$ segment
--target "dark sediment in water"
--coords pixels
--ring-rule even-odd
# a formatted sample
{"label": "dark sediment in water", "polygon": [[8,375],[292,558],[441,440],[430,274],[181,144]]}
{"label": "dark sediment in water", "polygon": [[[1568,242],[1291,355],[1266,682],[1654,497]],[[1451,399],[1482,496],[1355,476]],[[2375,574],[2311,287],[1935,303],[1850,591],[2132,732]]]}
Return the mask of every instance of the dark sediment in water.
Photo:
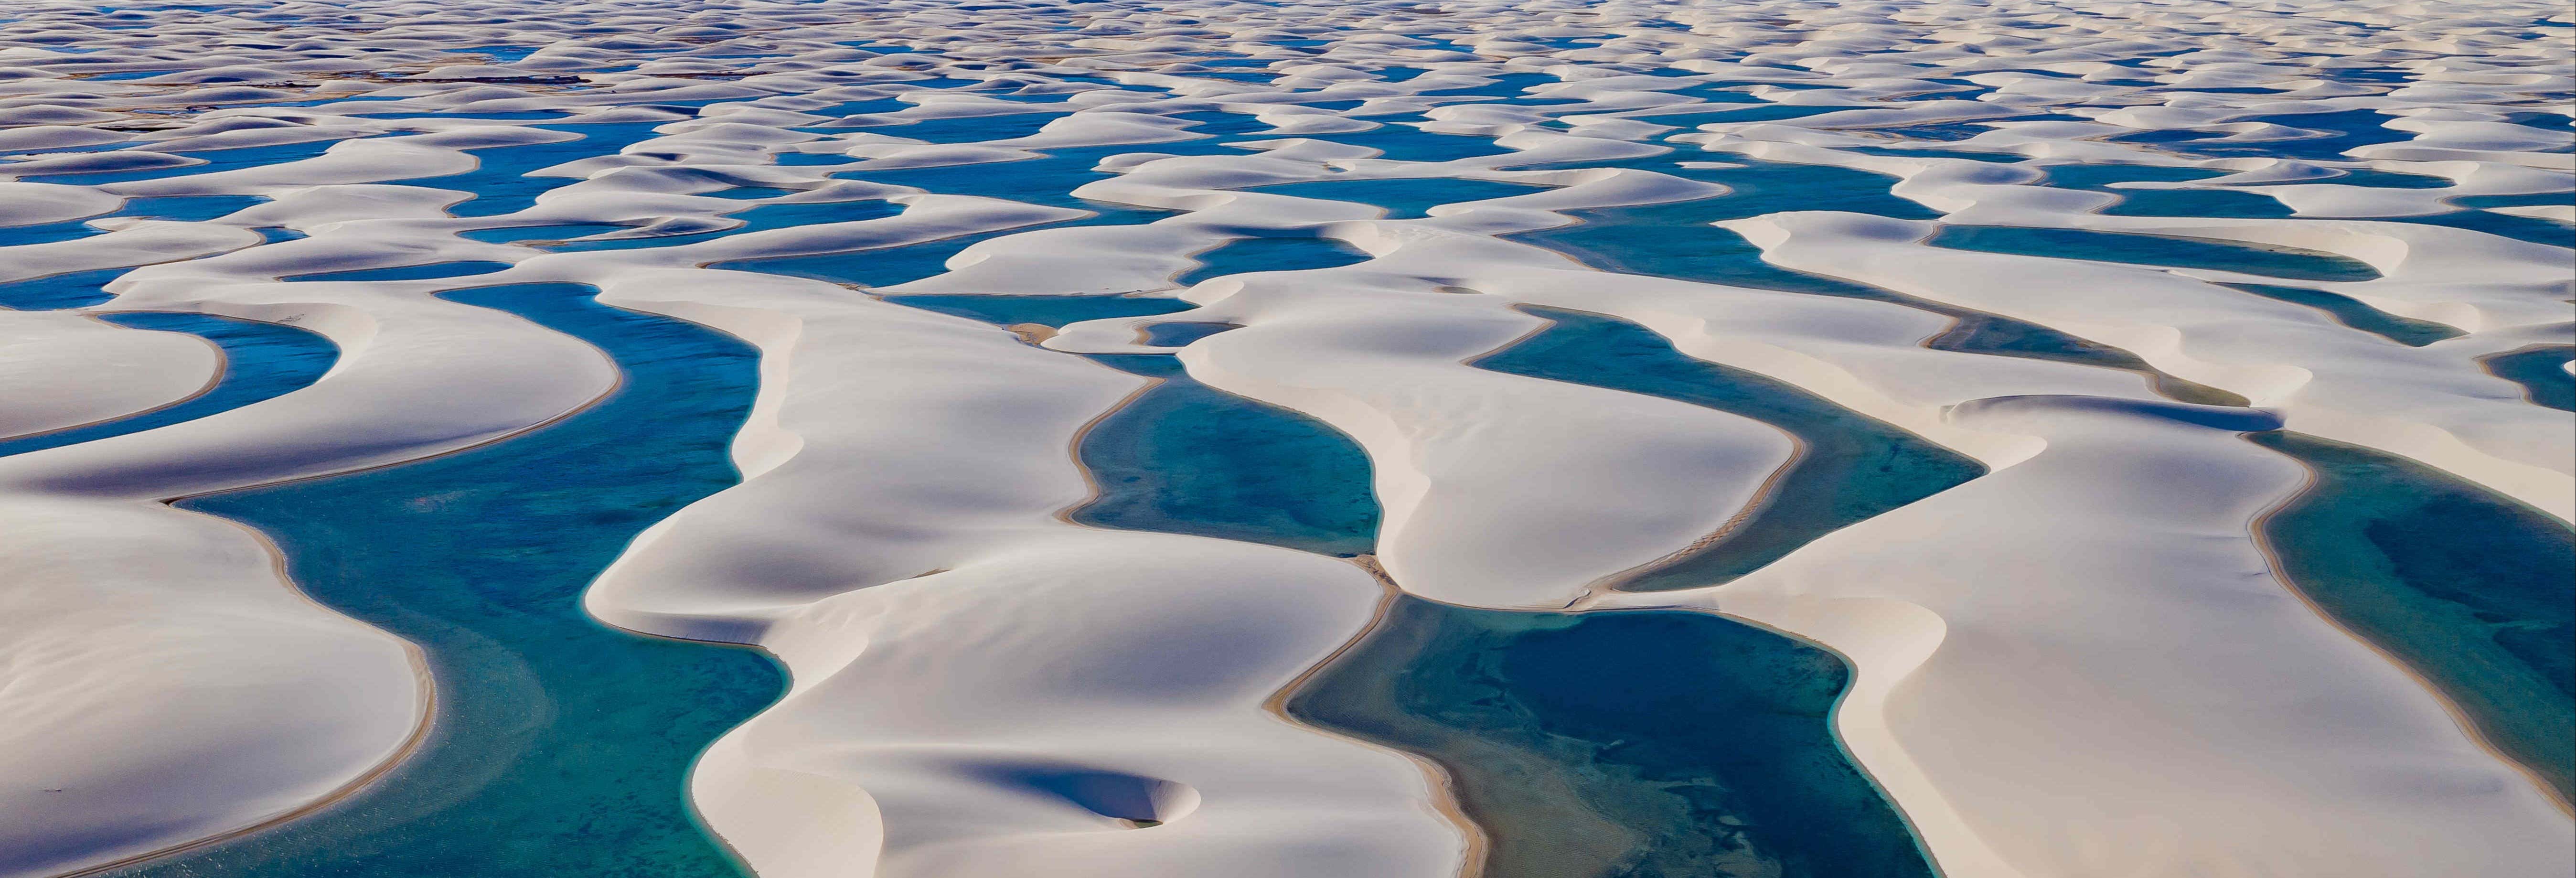
{"label": "dark sediment in water", "polygon": [[1190,379],[1172,355],[1096,355],[1093,360],[1162,381],[1091,427],[1080,444],[1080,459],[1095,480],[1098,496],[1072,513],[1073,521],[1104,527],[1184,533],[1273,544],[1330,555],[1352,556],[1372,552],[1379,521],[1368,458],[1355,442],[1330,427],[1305,415],[1211,388]]}
{"label": "dark sediment in water", "polygon": [[1785,636],[1709,614],[1678,611],[1631,611],[1578,614],[1478,610],[1448,606],[1399,597],[1375,630],[1294,694],[1286,708],[1297,719],[1423,756],[1445,769],[1464,810],[1489,836],[1484,878],[1754,878],[1898,878],[1933,875],[1903,819],[1839,748],[1828,715],[1850,676],[1838,657]]}
{"label": "dark sediment in water", "polygon": [[2536,345],[2483,358],[2481,363],[2490,373],[2522,385],[2527,399],[2535,404],[2564,411],[2576,411],[2576,374],[2569,373],[2567,366],[2576,356],[2576,345]]}

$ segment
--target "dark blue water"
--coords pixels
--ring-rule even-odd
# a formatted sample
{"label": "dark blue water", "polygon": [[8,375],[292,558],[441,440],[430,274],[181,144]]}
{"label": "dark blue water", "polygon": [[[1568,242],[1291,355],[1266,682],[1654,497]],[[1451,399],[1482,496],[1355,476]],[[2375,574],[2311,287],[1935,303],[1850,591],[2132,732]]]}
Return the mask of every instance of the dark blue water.
{"label": "dark blue water", "polygon": [[970,245],[993,238],[1041,228],[1123,224],[1140,224],[1166,215],[1119,208],[1102,204],[1091,217],[938,240],[897,247],[803,256],[733,261],[715,264],[713,268],[773,273],[871,287],[891,286],[946,273],[946,261]]}
{"label": "dark blue water", "polygon": [[728,215],[744,221],[744,226],[724,234],[735,234],[826,223],[858,221],[888,217],[901,213],[902,205],[882,200],[862,200],[858,201],[802,202],[763,204]]}
{"label": "dark blue water", "polygon": [[[963,143],[1026,137],[1036,133],[1047,124],[1063,117],[1063,113],[1049,111],[986,116],[930,119],[904,124],[887,124],[871,126],[861,129],[869,132],[936,143]],[[1046,98],[1049,103],[1064,100],[1059,95]]]}
{"label": "dark blue water", "polygon": [[2576,411],[2576,375],[2571,375],[2566,368],[2571,359],[2576,359],[2576,345],[2536,345],[2515,351],[2483,358],[2482,364],[2490,373],[2522,385],[2527,398],[2535,404],[2566,411]]}
{"label": "dark blue water", "polygon": [[2485,210],[2464,210],[2456,212],[2422,216],[2385,218],[2390,221],[2446,226],[2482,232],[2522,241],[2564,248],[2576,248],[2576,225],[2547,219],[2508,215]]}
{"label": "dark blue water", "polygon": [[288,281],[392,281],[445,279],[496,272],[511,267],[509,263],[482,261],[454,261],[371,269],[342,271],[290,276],[282,278]]}
{"label": "dark blue water", "polygon": [[113,216],[126,216],[150,219],[181,221],[203,221],[217,218],[269,201],[266,197],[242,195],[205,195],[138,198],[128,200]]}
{"label": "dark blue water", "polygon": [[682,788],[692,760],[711,740],[781,694],[783,677],[772,663],[750,650],[643,637],[598,625],[578,605],[582,590],[637,532],[679,508],[738,480],[724,451],[752,403],[757,358],[749,347],[719,332],[599,306],[583,286],[490,287],[449,294],[458,301],[506,309],[601,346],[625,368],[626,383],[608,398],[570,418],[511,439],[432,459],[359,473],[190,499],[179,506],[244,522],[266,532],[285,552],[289,571],[307,594],[341,612],[397,634],[426,649],[438,687],[437,717],[422,748],[384,778],[323,811],[264,831],[114,873],[175,878],[334,876],[739,876],[745,874],[698,826]]}
{"label": "dark blue water", "polygon": [[225,368],[215,385],[202,394],[164,408],[99,423],[0,441],[0,457],[132,433],[215,414],[309,386],[337,361],[337,347],[321,335],[294,327],[198,314],[145,312],[104,315],[99,319],[133,328],[191,333],[219,345],[225,356]]}
{"label": "dark blue water", "polygon": [[775,164],[783,166],[803,166],[847,164],[858,160],[847,155],[839,153],[810,153],[789,152],[775,154],[774,159]]}
{"label": "dark blue water", "polygon": [[1053,328],[1087,320],[1171,313],[1195,308],[1191,303],[1179,299],[1120,296],[1089,296],[1043,295],[1039,296],[930,294],[885,296],[883,301],[1006,326],[1037,324]]}
{"label": "dark blue water", "polygon": [[18,310],[50,310],[91,306],[113,298],[101,288],[130,269],[120,268],[75,272],[0,284],[0,306]]}
{"label": "dark blue water", "polygon": [[2139,190],[2110,190],[2108,184],[2123,182],[2187,182],[2223,176],[2228,172],[2198,168],[2111,164],[2095,165],[2070,165],[2046,167],[2046,184],[2066,188],[2099,189],[2125,195]]}
{"label": "dark blue water", "polygon": [[2446,200],[2460,207],[2479,208],[2576,204],[2576,193],[2559,192],[2516,195],[2463,196]]}
{"label": "dark blue water", "polygon": [[1241,327],[1237,324],[1214,322],[1173,322],[1145,326],[1145,344],[1160,347],[1181,347],[1210,336]]}
{"label": "dark blue water", "polygon": [[529,241],[558,241],[620,230],[629,226],[600,223],[584,223],[540,226],[515,226],[459,232],[460,237],[490,243],[515,243]]}
{"label": "dark blue water", "polygon": [[2300,461],[2317,473],[2312,489],[2264,521],[2264,533],[2288,580],[2331,618],[2418,670],[2463,711],[2488,741],[2541,776],[2563,801],[2576,796],[2576,574],[2576,532],[2548,515],[2413,461],[2301,434],[2278,431],[2250,434],[2249,439]]}
{"label": "dark blue water", "polygon": [[1239,152],[1204,140],[1159,144],[1050,150],[1041,158],[1009,162],[895,170],[847,171],[832,176],[922,189],[933,193],[997,198],[1036,205],[1094,211],[1125,222],[1144,222],[1166,213],[1106,202],[1076,198],[1069,194],[1074,188],[1115,175],[1092,169],[1109,156],[1141,152],[1198,155]]}
{"label": "dark blue water", "polygon": [[1850,677],[1839,657],[1790,638],[1714,615],[1679,611],[1571,614],[1476,610],[1399,597],[1368,636],[1297,690],[1285,706],[1297,719],[1424,757],[1445,768],[1460,804],[1489,836],[1484,878],[1630,877],[1641,878],[1928,878],[1934,873],[1898,812],[1846,756],[1834,737],[1829,714]]}
{"label": "dark blue water", "polygon": [[19,246],[60,242],[99,234],[103,231],[90,225],[84,219],[0,228],[0,246]]}
{"label": "dark blue water", "polygon": [[1309,270],[1337,267],[1368,261],[1371,257],[1367,253],[1336,239],[1313,237],[1257,237],[1238,239],[1194,257],[1201,263],[1199,268],[1181,275],[1175,282],[1187,286],[1215,277],[1253,272]]}
{"label": "dark blue water", "polygon": [[751,200],[771,198],[792,194],[797,190],[773,187],[743,186],[734,186],[697,194],[702,196],[738,200]]}
{"label": "dark blue water", "polygon": [[473,193],[470,200],[451,206],[448,211],[455,216],[493,216],[528,209],[540,193],[578,181],[576,177],[529,177],[527,173],[574,160],[618,153],[623,147],[659,136],[651,129],[665,123],[643,122],[569,125],[540,125],[535,128],[581,134],[580,139],[556,143],[496,147],[472,151],[478,167],[461,174],[403,180],[394,182]]}
{"label": "dark blue water", "polygon": [[2065,229],[2000,226],[1944,226],[1927,241],[1933,246],[1984,252],[2229,271],[2299,280],[2338,282],[2376,280],[2381,274],[2363,262],[2334,254],[2296,248],[2235,243],[2203,239]]}
{"label": "dark blue water", "polygon": [[[190,157],[202,159],[207,163],[180,167],[118,172],[44,175],[25,177],[24,181],[84,185],[99,185],[108,183],[193,175],[250,167],[263,166],[319,156],[339,140],[324,140],[303,143],[189,152]],[[148,150],[148,146],[134,148]]]}
{"label": "dark blue water", "polygon": [[1542,191],[1540,186],[1451,178],[1420,178],[1414,179],[1329,180],[1258,187],[1246,191],[1309,198],[1363,203],[1385,209],[1387,219],[1409,219],[1426,217],[1430,208],[1443,205],[1502,198]]}
{"label": "dark blue water", "polygon": [[2164,374],[2131,353],[2033,323],[1895,293],[1881,288],[1781,268],[1761,260],[1761,250],[1731,231],[1708,226],[1709,222],[1768,213],[1804,205],[1909,218],[1934,216],[1920,206],[1886,194],[1884,176],[1828,168],[1763,164],[1734,169],[1669,169],[1671,173],[1736,187],[1736,193],[1716,198],[1670,204],[1571,212],[1583,223],[1524,235],[1524,240],[1562,252],[1600,270],[1772,290],[1889,302],[1949,317],[1953,327],[1924,343],[1937,350],[2027,358],[2122,370],[2146,376],[2162,394],[2187,402],[2222,405],[2246,405],[2243,397]]}
{"label": "dark blue water", "polygon": [[1482,85],[1447,88],[1421,92],[1421,96],[1471,96],[1516,97],[1522,95],[1527,88],[1561,82],[1556,76],[1543,73],[1500,73],[1480,76],[1491,81]]}
{"label": "dark blue water", "polygon": [[2304,161],[2332,161],[2345,159],[2345,151],[2361,146],[2414,139],[2414,134],[2384,127],[2384,123],[2399,118],[2365,109],[2320,113],[2261,116],[2231,121],[2246,122],[2267,122],[2311,132],[2315,135],[2295,139],[2246,142],[2221,142],[2228,132],[2156,131],[2107,137],[2108,141],[2157,145],[2171,150],[2206,156],[2283,158]]}
{"label": "dark blue water", "polygon": [[[728,214],[744,223],[736,228],[682,234],[590,240],[567,240],[553,235],[513,236],[517,240],[546,240],[539,248],[556,252],[644,249],[689,244],[760,231],[826,223],[859,221],[889,217],[901,213],[902,205],[880,200],[776,203],[756,205]],[[586,224],[550,227],[570,233],[568,237],[619,230],[621,226]],[[497,233],[497,229],[465,233],[469,237]]]}
{"label": "dark blue water", "polygon": [[1555,309],[1524,308],[1553,325],[1512,346],[1471,363],[1490,370],[1643,394],[1715,409],[1765,422],[1797,437],[1803,446],[1800,458],[1774,483],[1748,519],[1731,525],[1715,539],[1620,585],[1624,590],[1657,591],[1721,584],[1747,574],[1826,534],[1982,476],[1987,468],[1972,459],[1770,377],[1689,357],[1643,326],[1601,315]]}
{"label": "dark blue water", "polygon": [[1336,143],[1379,150],[1383,159],[1422,162],[1441,162],[1467,158],[1507,155],[1513,151],[1494,146],[1493,141],[1486,138],[1428,132],[1408,125],[1386,124],[1380,128],[1365,132],[1326,135],[1320,138]]}
{"label": "dark blue water", "polygon": [[[1849,674],[1833,655],[1751,626],[1692,613],[1549,614],[1462,610],[1401,598],[1367,640],[1293,695],[1288,709],[1300,719],[1438,760],[1456,778],[1469,813],[1495,841],[1490,876],[1600,874],[1664,875],[1929,876],[1903,820],[1839,750],[1827,717]],[[1164,381],[1094,425],[1077,450],[1100,494],[1072,517],[1093,525],[1233,538],[1338,554],[1366,553],[1377,522],[1367,459],[1350,439],[1300,415],[1196,385],[1168,355],[1117,355],[1093,359]],[[1005,324],[1153,313],[1134,298],[944,296],[889,299]],[[1603,675],[1601,667],[1658,668],[1655,674]]]}
{"label": "dark blue water", "polygon": [[1841,151],[1880,156],[1959,159],[1991,163],[2015,163],[2023,160],[2023,156],[2008,152],[1977,152],[1950,150],[1864,146],[1860,147],[1837,147]]}
{"label": "dark blue water", "polygon": [[1788,120],[1855,108],[1843,106],[1821,106],[1774,104],[1752,104],[1740,108],[1667,113],[1641,117],[1644,121],[1690,129],[1706,124],[1717,123],[1738,123]]}
{"label": "dark blue water", "polygon": [[102,229],[89,224],[94,220],[118,217],[180,221],[201,221],[225,215],[268,200],[261,196],[177,196],[128,199],[118,210],[101,215],[68,221],[0,228],[0,247],[59,242],[103,233]]}
{"label": "dark blue water", "polygon": [[2342,176],[2319,182],[2369,187],[2415,189],[2445,188],[2455,185],[2451,179],[2437,176],[2385,171],[2366,168],[2344,169]]}
{"label": "dark blue water", "polygon": [[2250,192],[2210,189],[2114,189],[2108,191],[2120,198],[2119,202],[2100,211],[2104,215],[2127,216],[2243,218],[2286,218],[2294,215],[2292,209],[2271,196]]}
{"label": "dark blue water", "polygon": [[458,49],[447,49],[442,51],[477,54],[489,56],[498,64],[510,64],[522,60],[543,47],[518,45],[492,45]]}
{"label": "dark blue water", "polygon": [[1353,556],[1372,552],[1379,521],[1369,461],[1353,439],[1308,416],[1207,387],[1188,377],[1174,356],[1137,354],[1093,356],[1096,361],[1161,382],[1093,425],[1079,445],[1079,458],[1095,481],[1097,497],[1072,513],[1073,521],[1100,527],[1171,532],[1266,543],[1323,554]]}
{"label": "dark blue water", "polygon": [[[1159,382],[1089,427],[1077,454],[1094,481],[1096,497],[1071,513],[1073,521],[1100,527],[1180,533],[1265,543],[1325,554],[1349,556],[1372,551],[1379,517],[1367,458],[1354,440],[1305,415],[1211,388],[1190,378],[1174,356],[1157,354],[1093,355],[1094,361]],[[886,297],[886,301],[1006,326],[1033,324],[1056,327],[1085,320],[1170,313],[1193,307],[1179,300],[1109,296],[1015,296],[919,295]]]}

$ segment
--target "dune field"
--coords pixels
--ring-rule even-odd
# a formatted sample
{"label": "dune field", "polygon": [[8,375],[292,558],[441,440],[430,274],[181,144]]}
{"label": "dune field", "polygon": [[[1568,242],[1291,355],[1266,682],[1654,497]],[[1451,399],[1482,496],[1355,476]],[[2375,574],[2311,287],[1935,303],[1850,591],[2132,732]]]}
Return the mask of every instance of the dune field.
{"label": "dune field", "polygon": [[1136,2],[1132,0],[379,0],[98,4],[6,0],[0,33],[0,878],[400,876],[1473,878],[2520,878],[2576,874],[2576,13],[2554,2],[1911,0]]}

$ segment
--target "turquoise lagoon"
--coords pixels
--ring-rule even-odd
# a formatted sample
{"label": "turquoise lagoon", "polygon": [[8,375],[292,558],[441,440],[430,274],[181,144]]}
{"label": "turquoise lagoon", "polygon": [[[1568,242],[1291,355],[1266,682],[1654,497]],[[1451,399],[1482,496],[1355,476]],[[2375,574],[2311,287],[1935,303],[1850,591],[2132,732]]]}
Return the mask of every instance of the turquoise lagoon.
{"label": "turquoise lagoon", "polygon": [[1987,468],[1970,458],[1775,379],[1683,355],[1660,336],[1636,324],[1596,314],[1554,309],[1526,308],[1552,325],[1521,342],[1473,362],[1481,368],[1649,395],[1716,409],[1760,421],[1797,437],[1800,455],[1774,480],[1747,519],[1722,531],[1710,542],[1619,584],[1624,590],[1666,590],[1720,584],[1749,573],[1830,532],[1899,507],[1985,474]]}
{"label": "turquoise lagoon", "polygon": [[[1287,711],[1301,721],[1413,753],[1443,766],[1464,809],[1489,840],[1488,878],[1568,878],[1572,876],[1783,876],[1787,878],[1899,878],[1934,874],[1901,816],[1839,746],[1829,716],[1850,675],[1841,658],[1795,639],[1714,615],[1679,610],[1580,614],[1475,610],[1398,597],[1364,640],[1289,695]],[[1077,451],[1099,494],[1072,517],[1096,526],[1222,537],[1349,556],[1371,551],[1377,517],[1367,457],[1351,439],[1302,415],[1197,385],[1169,355],[1106,355],[1091,359],[1163,381],[1094,424]],[[1046,296],[908,296],[890,300],[1006,325],[1176,312],[1152,298]],[[1632,380],[1681,394],[1683,384],[1710,378],[1646,353]],[[1587,324],[1561,353],[1589,355],[1611,334]],[[1803,400],[1774,400],[1772,406],[1850,428]],[[1604,673],[1644,665],[1651,674]],[[1738,394],[1780,393],[1770,384]]]}
{"label": "turquoise lagoon", "polygon": [[2027,321],[1944,304],[1846,280],[1780,268],[1762,260],[1760,250],[1735,233],[1708,223],[1794,209],[1843,210],[1908,220],[1938,217],[1920,205],[1888,194],[1893,177],[1827,166],[1750,163],[1741,168],[1683,168],[1658,161],[1627,164],[1731,187],[1735,192],[1717,198],[1653,205],[1572,212],[1582,223],[1523,235],[1522,240],[1558,251],[1598,269],[1744,287],[1882,301],[1949,317],[1951,328],[1925,341],[1927,348],[2045,360],[2127,371],[2145,376],[2159,392],[2181,401],[2220,405],[2246,405],[2241,396],[2162,373],[2130,352]]}
{"label": "turquoise lagoon", "polygon": [[1368,636],[1296,691],[1285,707],[1299,720],[1419,755],[1442,766],[1460,805],[1486,836],[1485,878],[1928,878],[1935,873],[1902,818],[1835,740],[1829,714],[1850,678],[1840,657],[1792,638],[1711,614],[1677,611],[1566,613],[1477,610],[1399,597]]}
{"label": "turquoise lagoon", "polygon": [[2543,780],[2562,801],[2576,799],[2576,574],[2576,531],[2547,514],[2404,458],[2293,432],[2249,433],[2250,440],[2300,461],[2316,474],[2312,488],[2264,520],[2262,531],[2283,575],[2323,613],[2415,670],[2458,706],[2491,744]]}
{"label": "turquoise lagoon", "polygon": [[338,348],[322,335],[290,326],[187,313],[139,312],[104,315],[103,320],[132,328],[189,333],[213,342],[224,354],[224,369],[213,385],[200,394],[165,407],[87,425],[0,441],[0,457],[133,433],[208,416],[301,389],[319,379],[337,360]]}
{"label": "turquoise lagoon", "polygon": [[491,875],[739,876],[738,863],[699,825],[683,789],[692,761],[715,737],[777,698],[784,676],[768,659],[749,649],[651,638],[607,628],[583,614],[580,593],[637,532],[686,504],[738,481],[725,450],[751,403],[756,357],[746,344],[689,324],[603,307],[585,286],[533,285],[471,289],[447,295],[453,300],[511,311],[600,346],[622,365],[627,381],[606,399],[562,421],[492,444],[393,467],[186,499],[180,507],[241,521],[267,533],[285,554],[290,575],[316,601],[422,646],[437,684],[436,714],[424,743],[386,775],[320,811],[268,829],[117,871],[119,876],[373,876],[419,878]]}
{"label": "turquoise lagoon", "polygon": [[2527,399],[2535,404],[2564,411],[2576,411],[2576,374],[2571,374],[2568,368],[2571,361],[2576,361],[2576,346],[2543,344],[2487,357],[2482,362],[2490,373],[2522,385]]}

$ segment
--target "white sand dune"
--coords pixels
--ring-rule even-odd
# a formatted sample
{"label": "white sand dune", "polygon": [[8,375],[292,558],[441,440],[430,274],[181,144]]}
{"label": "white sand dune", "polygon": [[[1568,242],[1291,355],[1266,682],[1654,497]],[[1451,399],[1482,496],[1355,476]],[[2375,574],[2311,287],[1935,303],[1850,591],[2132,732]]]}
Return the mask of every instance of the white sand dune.
{"label": "white sand dune", "polygon": [[[1701,605],[1813,637],[1855,660],[1861,673],[1838,715],[1849,746],[1900,802],[1948,869],[1980,875],[2187,874],[2536,875],[2566,870],[2575,836],[2555,802],[2463,735],[2449,713],[2417,682],[2314,614],[2275,579],[2244,523],[2299,489],[2301,469],[2238,439],[2235,431],[2263,425],[2264,414],[2078,397],[2005,397],[1952,409],[1951,419],[1968,428],[2036,436],[2048,444],[2037,456],[1940,495],[1834,534],[1743,580],[1701,593],[1619,596],[1604,605]],[[2226,807],[2173,808],[2222,790]]]}
{"label": "white sand dune", "polygon": [[[590,592],[589,608],[611,623],[672,636],[759,643],[788,663],[796,681],[785,701],[716,744],[692,784],[711,822],[764,874],[799,876],[1054,873],[1438,874],[1457,859],[1461,838],[1434,810],[1437,793],[1405,759],[1284,723],[1264,706],[1272,694],[1340,647],[1374,613],[1381,591],[1361,568],[1287,550],[1198,538],[1089,530],[1055,517],[1091,490],[1066,455],[1078,430],[1143,384],[1109,368],[1032,349],[997,328],[848,296],[829,284],[726,272],[625,273],[607,283],[607,301],[703,321],[763,347],[767,389],[734,451],[747,480],[650,529]],[[711,302],[672,294],[685,289],[722,290]],[[1142,833],[1121,820],[1167,823]]]}

